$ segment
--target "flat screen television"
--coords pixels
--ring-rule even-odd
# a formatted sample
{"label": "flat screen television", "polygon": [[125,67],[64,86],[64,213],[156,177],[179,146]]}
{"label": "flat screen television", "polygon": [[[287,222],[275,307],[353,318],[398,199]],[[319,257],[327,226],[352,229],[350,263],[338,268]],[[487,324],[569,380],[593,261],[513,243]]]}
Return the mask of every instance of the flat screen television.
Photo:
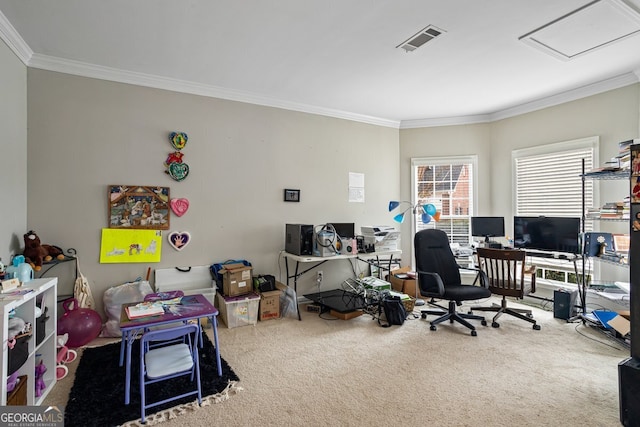
{"label": "flat screen television", "polygon": [[575,217],[548,217],[544,216],[534,217],[514,216],[514,244],[515,248],[532,249],[554,252],[562,252],[575,254],[580,253],[579,243],[580,223],[580,218]]}
{"label": "flat screen television", "polygon": [[505,236],[505,230],[504,217],[471,217],[471,234],[475,237],[484,237],[486,242],[489,242],[491,237],[500,237]]}

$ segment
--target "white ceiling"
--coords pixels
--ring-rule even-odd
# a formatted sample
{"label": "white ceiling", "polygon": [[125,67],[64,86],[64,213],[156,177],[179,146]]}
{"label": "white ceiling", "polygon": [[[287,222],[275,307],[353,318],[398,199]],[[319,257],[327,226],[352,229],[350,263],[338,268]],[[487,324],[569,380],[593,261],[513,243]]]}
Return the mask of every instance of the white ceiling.
{"label": "white ceiling", "polygon": [[[179,0],[0,0],[0,36],[28,66],[137,84],[285,108],[398,127],[492,120],[636,82],[640,76],[640,33],[564,61],[518,39],[587,4],[593,0],[314,0]],[[430,24],[447,33],[410,53],[396,47]],[[581,37],[580,31],[597,32],[599,22],[579,24],[572,22],[569,37]],[[599,0],[617,6],[621,2],[640,11],[640,0]],[[562,39],[563,29],[551,34]]]}

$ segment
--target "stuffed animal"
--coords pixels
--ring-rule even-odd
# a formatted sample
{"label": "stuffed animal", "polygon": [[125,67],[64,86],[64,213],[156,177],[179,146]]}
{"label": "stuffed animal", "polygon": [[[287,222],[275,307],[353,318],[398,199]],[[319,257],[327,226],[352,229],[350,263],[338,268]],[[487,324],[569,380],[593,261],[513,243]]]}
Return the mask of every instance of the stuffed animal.
{"label": "stuffed animal", "polygon": [[35,396],[40,397],[46,387],[46,384],[44,380],[44,374],[47,369],[42,360],[40,362],[35,368]]}
{"label": "stuffed animal", "polygon": [[44,262],[48,262],[55,258],[62,261],[64,258],[63,251],[58,247],[51,245],[41,244],[40,238],[38,236],[32,229],[28,233],[24,234],[24,240],[25,248],[23,254],[25,257],[25,261],[31,265],[35,271],[40,271]]}

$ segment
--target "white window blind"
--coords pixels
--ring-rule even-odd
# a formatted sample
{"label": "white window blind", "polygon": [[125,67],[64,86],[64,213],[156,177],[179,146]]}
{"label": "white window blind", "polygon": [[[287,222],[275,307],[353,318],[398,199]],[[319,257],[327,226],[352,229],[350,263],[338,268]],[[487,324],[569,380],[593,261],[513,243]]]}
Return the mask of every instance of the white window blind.
{"label": "white window blind", "polygon": [[[516,216],[535,216],[582,217],[583,189],[582,175],[584,162],[585,171],[589,171],[593,167],[595,150],[593,141],[585,142],[582,147],[574,147],[562,150],[564,143],[554,144],[556,151],[532,154],[527,155],[526,150],[514,153]],[[586,209],[593,206],[593,185],[592,180],[585,180],[584,199]]]}

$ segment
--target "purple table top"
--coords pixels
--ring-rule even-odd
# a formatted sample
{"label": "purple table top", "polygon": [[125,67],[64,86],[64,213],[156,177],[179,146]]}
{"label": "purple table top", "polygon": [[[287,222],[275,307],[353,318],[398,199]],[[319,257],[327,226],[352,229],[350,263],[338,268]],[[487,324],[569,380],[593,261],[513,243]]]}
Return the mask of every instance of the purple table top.
{"label": "purple table top", "polygon": [[169,306],[165,306],[165,314],[161,315],[149,316],[131,320],[127,316],[125,308],[138,303],[133,303],[123,304],[121,312],[120,323],[120,329],[126,330],[149,326],[150,325],[159,325],[165,323],[175,322],[177,320],[184,320],[205,317],[218,316],[218,311],[204,295],[199,294],[193,295],[185,295],[179,304]]}

